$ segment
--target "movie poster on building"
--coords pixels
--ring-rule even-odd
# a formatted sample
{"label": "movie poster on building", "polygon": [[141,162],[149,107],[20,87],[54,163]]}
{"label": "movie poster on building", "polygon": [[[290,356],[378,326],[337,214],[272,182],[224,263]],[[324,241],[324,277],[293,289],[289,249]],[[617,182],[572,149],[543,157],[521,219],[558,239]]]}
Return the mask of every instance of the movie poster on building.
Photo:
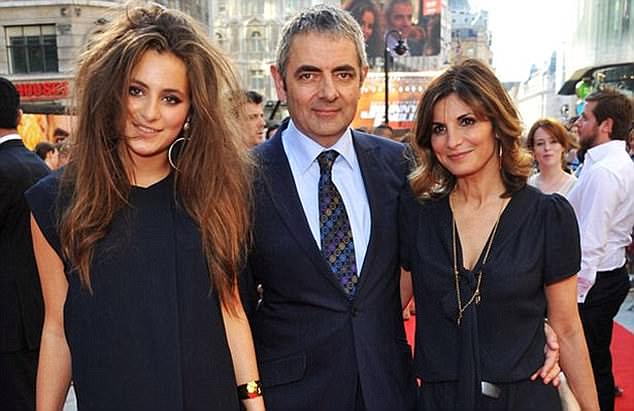
{"label": "movie poster on building", "polygon": [[[396,130],[408,131],[413,129],[416,112],[422,93],[432,79],[440,73],[434,72],[394,72],[390,77],[388,105],[389,125]],[[382,73],[370,72],[364,82],[357,108],[357,112],[352,123],[353,128],[364,128],[370,132],[385,121],[385,85]]]}
{"label": "movie poster on building", "polygon": [[24,113],[18,126],[18,131],[22,138],[26,147],[32,150],[40,142],[44,141],[58,144],[67,139],[71,135],[76,119],[72,116],[60,114],[71,95],[71,82],[66,79],[55,79],[51,80],[27,80],[13,82],[20,96]]}
{"label": "movie poster on building", "polygon": [[73,116],[48,114],[38,114],[26,113],[21,117],[21,121],[18,127],[18,132],[22,138],[26,147],[33,150],[37,144],[42,141],[46,141],[58,144],[67,139],[70,135],[75,125],[76,120]]}
{"label": "movie poster on building", "polygon": [[[385,33],[390,33],[394,30],[400,33],[407,48],[406,57],[435,56],[440,53],[440,39],[442,0],[390,0],[383,2],[375,0],[343,0],[341,4],[344,9],[349,11],[361,26],[365,41],[367,55],[372,63],[376,57],[382,57],[386,46]],[[387,47],[391,50],[396,44],[398,40],[398,35],[388,34]]]}

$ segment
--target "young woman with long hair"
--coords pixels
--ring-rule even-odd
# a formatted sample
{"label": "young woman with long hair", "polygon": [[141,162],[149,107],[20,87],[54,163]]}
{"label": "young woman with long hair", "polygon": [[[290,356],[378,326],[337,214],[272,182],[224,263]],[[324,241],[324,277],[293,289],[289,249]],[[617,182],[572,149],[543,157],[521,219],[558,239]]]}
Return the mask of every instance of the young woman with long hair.
{"label": "young woman with long hair", "polygon": [[41,411],[61,409],[72,377],[80,410],[239,410],[239,396],[248,410],[263,409],[251,332],[239,298],[237,276],[248,238],[251,164],[242,146],[234,109],[241,88],[228,61],[185,14],[152,4],[127,4],[103,31],[94,35],[80,59],[75,80],[77,128],[73,133],[73,157],[63,171],[43,180],[27,193],[33,212],[32,227],[34,245],[45,301],[45,318],[37,382],[37,408]]}

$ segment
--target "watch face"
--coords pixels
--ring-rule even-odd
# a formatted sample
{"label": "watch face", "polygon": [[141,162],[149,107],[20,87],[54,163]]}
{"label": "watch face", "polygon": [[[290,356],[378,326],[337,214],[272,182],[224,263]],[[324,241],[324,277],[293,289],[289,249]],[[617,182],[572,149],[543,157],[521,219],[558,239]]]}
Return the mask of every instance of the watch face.
{"label": "watch face", "polygon": [[252,381],[247,384],[247,392],[251,394],[259,392],[260,388],[258,383],[254,381]]}
{"label": "watch face", "polygon": [[240,400],[241,399],[250,399],[255,398],[262,395],[262,390],[260,381],[251,381],[247,383],[237,387]]}

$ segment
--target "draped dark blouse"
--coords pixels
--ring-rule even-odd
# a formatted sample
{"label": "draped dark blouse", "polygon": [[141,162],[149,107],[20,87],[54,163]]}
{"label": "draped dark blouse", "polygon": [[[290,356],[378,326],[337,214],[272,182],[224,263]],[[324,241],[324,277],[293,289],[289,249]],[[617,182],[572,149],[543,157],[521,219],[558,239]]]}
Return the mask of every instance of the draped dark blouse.
{"label": "draped dark blouse", "polygon": [[[579,233],[574,211],[565,198],[559,195],[546,195],[531,187],[527,186],[515,193],[502,215],[486,265],[482,267],[482,254],[472,272],[463,268],[459,269],[463,301],[472,295],[475,285],[475,274],[482,268],[481,302],[470,306],[465,313],[461,327],[456,325],[457,307],[456,294],[452,263],[451,211],[447,197],[422,204],[414,199],[411,193],[407,194],[401,208],[402,260],[404,267],[412,272],[417,313],[417,325],[415,341],[415,372],[425,382],[443,382],[454,381],[464,384],[467,378],[479,393],[479,379],[490,382],[507,383],[525,380],[544,363],[544,318],[546,314],[546,302],[544,286],[576,274],[580,267]],[[457,238],[458,267],[462,267],[461,243]]]}

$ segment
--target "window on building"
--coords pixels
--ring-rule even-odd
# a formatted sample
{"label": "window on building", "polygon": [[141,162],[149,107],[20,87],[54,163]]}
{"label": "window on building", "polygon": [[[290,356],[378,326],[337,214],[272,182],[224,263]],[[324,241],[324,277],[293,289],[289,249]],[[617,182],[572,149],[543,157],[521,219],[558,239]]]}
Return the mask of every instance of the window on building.
{"label": "window on building", "polygon": [[10,71],[15,74],[22,73],[58,72],[58,61],[55,25],[32,25],[28,26],[10,26],[6,28],[7,47]]}
{"label": "window on building", "polygon": [[225,40],[223,35],[219,32],[215,32],[215,38],[217,43],[220,47],[224,48]]}
{"label": "window on building", "polygon": [[266,78],[264,70],[260,69],[250,69],[249,72],[249,83],[250,89],[255,90],[263,90],[265,87],[265,80]]}
{"label": "window on building", "polygon": [[311,6],[313,1],[309,0],[286,0],[286,6],[287,10],[300,10]]}
{"label": "window on building", "polygon": [[264,13],[264,1],[246,1],[242,4],[244,4],[244,11],[243,15],[246,16],[262,16]]}
{"label": "window on building", "polygon": [[255,30],[250,33],[248,45],[248,52],[263,52],[264,50],[264,45],[262,35],[260,31]]}

